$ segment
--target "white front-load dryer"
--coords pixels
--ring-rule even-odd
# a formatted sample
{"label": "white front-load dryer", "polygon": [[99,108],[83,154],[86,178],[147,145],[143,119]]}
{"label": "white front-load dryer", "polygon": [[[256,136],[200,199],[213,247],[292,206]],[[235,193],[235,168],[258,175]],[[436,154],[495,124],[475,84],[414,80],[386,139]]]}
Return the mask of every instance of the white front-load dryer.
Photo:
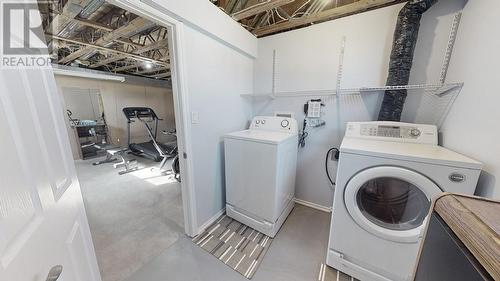
{"label": "white front-load dryer", "polygon": [[258,116],[253,118],[249,129],[228,134],[224,136],[225,158],[226,200],[226,212],[228,216],[269,236],[274,237],[287,217],[294,207],[295,183],[298,143],[298,128],[296,120],[292,118],[265,116]]}
{"label": "white front-load dryer", "polygon": [[481,169],[481,163],[437,145],[437,130],[435,126],[392,122],[357,122],[347,124],[346,134],[341,145],[327,257],[327,264],[354,277],[363,281],[411,280],[425,223],[428,219],[432,198],[445,191],[473,195]]}

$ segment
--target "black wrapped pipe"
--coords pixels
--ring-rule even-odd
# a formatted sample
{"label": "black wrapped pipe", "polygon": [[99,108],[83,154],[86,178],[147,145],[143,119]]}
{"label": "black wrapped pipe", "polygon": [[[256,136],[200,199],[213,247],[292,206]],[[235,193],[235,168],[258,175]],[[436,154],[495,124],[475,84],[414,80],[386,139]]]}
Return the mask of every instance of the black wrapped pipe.
{"label": "black wrapped pipe", "polygon": [[[387,86],[408,85],[413,60],[414,52],[417,40],[422,14],[439,0],[410,0],[402,9],[399,14],[394,35],[394,39],[389,66],[389,72],[386,84]],[[405,101],[407,94],[407,90],[386,90],[379,114],[378,120],[383,121],[400,121]]]}

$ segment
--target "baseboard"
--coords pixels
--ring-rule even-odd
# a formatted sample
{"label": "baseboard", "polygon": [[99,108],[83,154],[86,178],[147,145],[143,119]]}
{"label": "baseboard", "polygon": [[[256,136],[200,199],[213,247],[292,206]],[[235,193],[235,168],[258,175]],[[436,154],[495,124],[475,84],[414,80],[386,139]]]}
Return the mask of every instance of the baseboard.
{"label": "baseboard", "polygon": [[[324,212],[331,213],[332,209],[331,207],[327,207],[307,201],[295,198],[295,200],[294,198],[295,203],[302,205],[319,210]],[[226,212],[226,208],[225,207],[222,209],[209,219],[202,225],[199,227],[196,236],[203,232],[203,231],[211,225],[222,215]]]}
{"label": "baseboard", "polygon": [[300,199],[296,198],[294,199],[296,203],[302,205],[319,210],[325,212],[330,213],[332,212],[332,208],[331,207],[327,207],[314,203]]}
{"label": "baseboard", "polygon": [[195,237],[202,233],[202,232],[215,222],[219,217],[225,213],[226,209],[225,207],[222,209],[209,219],[201,226],[198,229],[197,233]]}

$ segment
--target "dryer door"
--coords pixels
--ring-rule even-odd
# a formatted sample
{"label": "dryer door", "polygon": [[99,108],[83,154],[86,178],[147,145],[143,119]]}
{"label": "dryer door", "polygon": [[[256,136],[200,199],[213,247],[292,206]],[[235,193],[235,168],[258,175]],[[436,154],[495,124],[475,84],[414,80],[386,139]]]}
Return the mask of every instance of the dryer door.
{"label": "dryer door", "polygon": [[364,170],[352,177],[345,188],[344,197],[346,207],[351,216],[360,227],[382,238],[397,242],[412,243],[418,242],[431,207],[431,199],[441,192],[440,188],[426,177],[414,171],[399,167],[387,166],[379,166]]}

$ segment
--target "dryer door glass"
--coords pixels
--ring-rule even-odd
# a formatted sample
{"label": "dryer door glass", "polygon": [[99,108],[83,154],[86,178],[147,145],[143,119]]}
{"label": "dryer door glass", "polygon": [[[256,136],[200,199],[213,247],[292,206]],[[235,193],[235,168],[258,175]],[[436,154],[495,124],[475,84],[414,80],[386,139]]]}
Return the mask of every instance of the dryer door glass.
{"label": "dryer door glass", "polygon": [[439,187],[425,176],[409,169],[391,166],[379,166],[366,169],[354,175],[345,186],[344,193],[344,203],[351,217],[359,226],[372,233],[385,239],[401,242],[413,243],[418,241],[431,206],[431,198],[441,192]]}
{"label": "dryer door glass", "polygon": [[417,187],[411,183],[401,179],[390,177],[380,177],[366,181],[358,190],[356,197],[357,204],[363,215],[373,223],[387,229],[396,230],[409,230],[420,226],[428,214],[431,203],[428,197]]}

